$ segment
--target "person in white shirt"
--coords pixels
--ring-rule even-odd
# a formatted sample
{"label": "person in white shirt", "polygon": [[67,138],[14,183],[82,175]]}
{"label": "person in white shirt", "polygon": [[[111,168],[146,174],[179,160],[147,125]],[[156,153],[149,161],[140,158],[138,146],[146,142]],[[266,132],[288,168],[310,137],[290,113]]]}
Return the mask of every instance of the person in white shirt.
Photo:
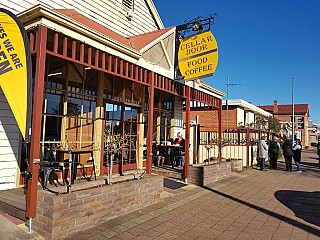
{"label": "person in white shirt", "polygon": [[301,161],[301,152],[302,148],[300,139],[297,139],[295,146],[293,147],[293,151],[294,157],[293,155],[294,161],[295,163],[297,168],[297,172],[302,172],[301,169],[300,163]]}

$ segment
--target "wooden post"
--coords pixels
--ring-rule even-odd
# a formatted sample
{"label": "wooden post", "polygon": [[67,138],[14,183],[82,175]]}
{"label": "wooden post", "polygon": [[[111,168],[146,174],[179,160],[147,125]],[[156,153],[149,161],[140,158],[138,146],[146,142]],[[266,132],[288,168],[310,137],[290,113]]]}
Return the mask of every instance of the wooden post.
{"label": "wooden post", "polygon": [[151,174],[152,170],[152,150],[153,130],[153,123],[154,111],[153,113],[154,105],[154,82],[155,74],[156,73],[152,72],[150,74],[150,78],[149,97],[148,118],[148,124],[147,143],[147,153],[146,168],[146,172],[147,174]]}
{"label": "wooden post", "polygon": [[219,128],[218,132],[219,136],[218,138],[219,138],[218,148],[219,154],[219,161],[223,160],[222,159],[222,149],[221,145],[222,139],[222,101],[220,98],[219,105],[218,113],[219,121]]}
{"label": "wooden post", "polygon": [[104,119],[104,111],[105,111],[103,99],[103,95],[104,85],[105,75],[103,72],[99,72],[98,75],[98,81],[97,94],[98,96],[96,110],[96,114],[93,128],[94,130],[94,148],[97,149],[101,148],[100,149],[99,151],[94,151],[94,158],[95,166],[99,167],[99,169],[96,169],[96,174],[100,176],[103,172],[104,148],[104,132],[105,130],[103,117]]}
{"label": "wooden post", "polygon": [[184,172],[184,176],[186,182],[189,175],[189,153],[190,135],[190,87],[187,87],[186,90],[186,123],[185,128],[186,126],[185,133],[185,157]]}
{"label": "wooden post", "polygon": [[250,128],[247,128],[247,155],[246,168],[249,169],[250,153],[250,144],[251,146],[250,141]]}
{"label": "wooden post", "polygon": [[45,77],[46,57],[47,30],[47,28],[40,25],[37,32],[36,45],[36,68],[35,79],[33,108],[32,123],[32,129],[30,149],[30,154],[28,174],[28,183],[26,215],[27,218],[32,218],[36,216],[37,195],[38,173],[39,166],[36,164],[34,164],[34,160],[40,158],[40,144],[41,130],[42,112],[44,81]]}

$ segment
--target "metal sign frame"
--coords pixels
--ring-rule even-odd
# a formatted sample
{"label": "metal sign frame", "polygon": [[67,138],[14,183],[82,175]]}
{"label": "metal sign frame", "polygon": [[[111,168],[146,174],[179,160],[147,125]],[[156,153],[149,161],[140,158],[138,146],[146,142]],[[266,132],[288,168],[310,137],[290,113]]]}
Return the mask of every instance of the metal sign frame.
{"label": "metal sign frame", "polygon": [[205,17],[199,16],[189,21],[185,20],[185,23],[180,25],[176,26],[176,37],[175,41],[176,45],[175,50],[175,54],[174,69],[175,67],[174,78],[176,80],[182,80],[184,79],[179,69],[178,62],[178,52],[181,40],[191,37],[195,35],[206,31],[210,31],[211,27],[214,23],[214,18],[218,16],[218,15],[219,14],[215,13],[213,14],[209,14],[209,17]]}

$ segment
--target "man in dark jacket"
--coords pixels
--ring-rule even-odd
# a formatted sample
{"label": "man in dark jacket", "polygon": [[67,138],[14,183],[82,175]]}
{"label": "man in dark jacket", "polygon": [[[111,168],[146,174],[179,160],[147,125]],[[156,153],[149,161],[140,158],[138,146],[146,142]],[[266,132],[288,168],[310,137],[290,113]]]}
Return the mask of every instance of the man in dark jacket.
{"label": "man in dark jacket", "polygon": [[270,142],[269,147],[270,166],[268,167],[271,169],[277,170],[277,164],[278,154],[280,147],[280,145],[278,141],[276,140],[279,139],[275,136],[274,136],[272,141]]}
{"label": "man in dark jacket", "polygon": [[293,155],[292,144],[289,137],[286,137],[286,139],[283,144],[282,147],[284,157],[286,166],[286,170],[291,172],[292,170],[292,159]]}

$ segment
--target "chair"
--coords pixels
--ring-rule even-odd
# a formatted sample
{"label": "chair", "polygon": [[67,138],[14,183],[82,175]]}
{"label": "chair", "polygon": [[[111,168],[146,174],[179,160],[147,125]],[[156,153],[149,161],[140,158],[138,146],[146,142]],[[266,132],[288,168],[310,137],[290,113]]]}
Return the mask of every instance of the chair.
{"label": "chair", "polygon": [[44,148],[44,159],[39,169],[39,177],[41,172],[43,172],[43,181],[41,184],[44,190],[45,188],[46,190],[48,181],[51,183],[55,182],[54,181],[53,176],[56,170],[57,171],[61,171],[63,183],[63,187],[65,184],[64,170],[64,166],[60,164],[61,163],[57,161],[56,153],[57,154],[55,150],[49,147],[49,145],[45,145]]}
{"label": "chair", "polygon": [[[95,164],[93,154],[92,155],[89,159],[88,161],[87,159],[87,163],[88,163],[92,164],[94,176],[94,177],[96,181],[96,177]],[[91,179],[91,176],[90,177]]]}
{"label": "chair", "polygon": [[178,150],[174,157],[175,158],[175,162],[176,166],[180,166],[183,167],[184,165],[185,156],[184,151],[180,150]]}
{"label": "chair", "polygon": [[163,159],[162,153],[161,150],[161,146],[159,145],[153,144],[153,148],[152,146],[153,152],[152,150],[153,155],[153,157],[152,155],[154,165],[158,167],[159,168],[161,164],[163,165],[162,159]]}

